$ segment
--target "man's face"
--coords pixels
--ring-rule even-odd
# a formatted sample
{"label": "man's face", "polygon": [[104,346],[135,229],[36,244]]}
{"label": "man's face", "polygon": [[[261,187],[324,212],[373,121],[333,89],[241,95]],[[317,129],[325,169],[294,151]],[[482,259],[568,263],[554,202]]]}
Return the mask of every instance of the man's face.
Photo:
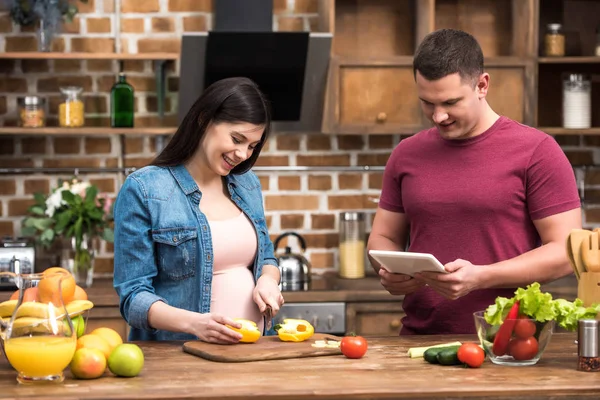
{"label": "man's face", "polygon": [[489,83],[489,77],[487,73],[482,74],[475,85],[470,81],[462,80],[458,73],[451,74],[437,80],[430,81],[425,78],[417,70],[416,77],[417,90],[421,103],[421,107],[427,118],[433,122],[438,129],[442,137],[446,139],[465,139],[483,133],[477,128],[484,111],[483,103]]}

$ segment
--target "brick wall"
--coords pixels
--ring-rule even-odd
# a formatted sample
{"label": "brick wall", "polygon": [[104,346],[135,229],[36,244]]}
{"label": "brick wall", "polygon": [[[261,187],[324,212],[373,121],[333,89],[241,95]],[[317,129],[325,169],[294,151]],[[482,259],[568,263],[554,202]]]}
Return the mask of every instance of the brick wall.
{"label": "brick wall", "polygon": [[[381,172],[269,172],[259,174],[263,187],[269,227],[273,238],[285,231],[292,230],[302,234],[307,240],[309,258],[315,269],[335,268],[336,258],[338,213],[343,210],[363,210],[368,214],[367,231],[375,209],[381,185]],[[53,44],[55,51],[131,52],[178,52],[182,32],[211,30],[212,0],[122,0],[120,13],[115,13],[115,0],[89,0],[87,4],[80,4],[80,12]],[[109,91],[119,68],[117,61],[97,60],[60,60],[48,61],[26,60],[1,60],[0,65],[0,125],[16,126],[16,98],[33,92],[43,96],[48,100],[49,112],[48,125],[57,125],[57,110],[60,99],[59,85],[79,85],[85,89],[86,126],[109,126]],[[356,136],[339,136],[319,134],[275,134],[263,151],[258,166],[383,166],[392,148],[402,138],[398,135]],[[46,137],[0,136],[0,167],[117,167],[121,146],[117,137]],[[0,235],[18,235],[25,211],[32,202],[32,194],[38,191],[47,192],[60,179],[68,176],[41,174],[30,175],[0,175]],[[122,66],[136,91],[136,126],[158,126],[156,89],[151,61],[126,61]],[[274,30],[316,30],[318,16],[317,0],[274,0]],[[5,9],[0,11],[0,51],[36,51],[35,30],[13,25]],[[574,165],[595,165],[597,138],[559,137],[560,142]],[[125,139],[125,166],[142,167],[155,155],[155,138],[130,136]],[[166,113],[164,125],[175,125],[176,119],[179,65],[172,63],[168,67]],[[120,174],[94,173],[84,175],[108,194],[116,195],[122,178]],[[112,274],[112,246],[104,245],[97,263],[97,273]],[[588,169],[586,179],[589,185],[600,184],[600,174]],[[591,185],[587,197],[589,203],[600,202],[600,192]],[[600,222],[600,212],[592,206],[587,215],[588,222]],[[120,40],[115,42],[117,28]]]}

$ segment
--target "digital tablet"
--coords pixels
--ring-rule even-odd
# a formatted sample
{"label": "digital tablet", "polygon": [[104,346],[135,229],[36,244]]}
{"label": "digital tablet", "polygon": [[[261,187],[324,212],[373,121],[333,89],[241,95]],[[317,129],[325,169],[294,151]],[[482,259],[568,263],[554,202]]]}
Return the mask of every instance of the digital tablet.
{"label": "digital tablet", "polygon": [[425,271],[434,272],[447,273],[443,266],[432,254],[424,253],[375,250],[370,250],[369,253],[375,260],[379,262],[384,269],[393,273],[399,273],[414,276],[416,273]]}

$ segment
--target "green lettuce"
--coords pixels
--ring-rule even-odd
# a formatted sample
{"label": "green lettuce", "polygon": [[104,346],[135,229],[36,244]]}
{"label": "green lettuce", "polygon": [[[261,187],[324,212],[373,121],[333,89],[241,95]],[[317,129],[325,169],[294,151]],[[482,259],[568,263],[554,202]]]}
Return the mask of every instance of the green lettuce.
{"label": "green lettuce", "polygon": [[542,292],[539,283],[535,282],[526,287],[516,289],[514,298],[497,297],[494,304],[489,306],[484,313],[485,320],[491,325],[498,325],[502,323],[515,301],[519,300],[519,315],[524,315],[539,322],[555,320],[558,325],[570,331],[575,331],[577,328],[577,321],[580,319],[595,319],[600,310],[600,304],[594,304],[589,307],[584,307],[582,300],[578,298],[573,302],[568,301],[564,299],[553,299],[551,294]]}

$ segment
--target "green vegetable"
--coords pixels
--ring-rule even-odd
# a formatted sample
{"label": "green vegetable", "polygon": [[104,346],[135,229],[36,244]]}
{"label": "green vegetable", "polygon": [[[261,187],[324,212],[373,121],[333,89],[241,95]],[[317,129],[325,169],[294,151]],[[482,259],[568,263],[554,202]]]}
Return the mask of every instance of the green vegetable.
{"label": "green vegetable", "polygon": [[568,330],[573,331],[577,330],[577,321],[580,319],[594,319],[600,310],[600,304],[594,304],[589,307],[584,307],[581,299],[577,299],[573,302],[562,299],[553,300],[550,293],[541,292],[539,283],[535,282],[524,288],[518,288],[515,292],[515,296],[510,299],[502,297],[497,297],[495,303],[487,308],[484,314],[485,321],[492,325],[500,325],[506,317],[510,309],[517,300],[520,304],[519,311],[519,315],[525,315],[539,322],[543,322],[555,320],[558,325]]}
{"label": "green vegetable", "polygon": [[[441,347],[437,347],[431,348],[425,351],[423,358],[428,362],[432,364],[439,364],[440,362],[438,358],[440,353],[445,352],[454,352],[455,355],[460,347],[460,345],[453,345],[451,346]],[[444,360],[446,360],[451,357],[450,353],[446,353],[446,356],[441,358]]]}
{"label": "green vegetable", "polygon": [[458,348],[446,348],[437,354],[437,359],[440,365],[458,365],[462,364],[458,358]]}

